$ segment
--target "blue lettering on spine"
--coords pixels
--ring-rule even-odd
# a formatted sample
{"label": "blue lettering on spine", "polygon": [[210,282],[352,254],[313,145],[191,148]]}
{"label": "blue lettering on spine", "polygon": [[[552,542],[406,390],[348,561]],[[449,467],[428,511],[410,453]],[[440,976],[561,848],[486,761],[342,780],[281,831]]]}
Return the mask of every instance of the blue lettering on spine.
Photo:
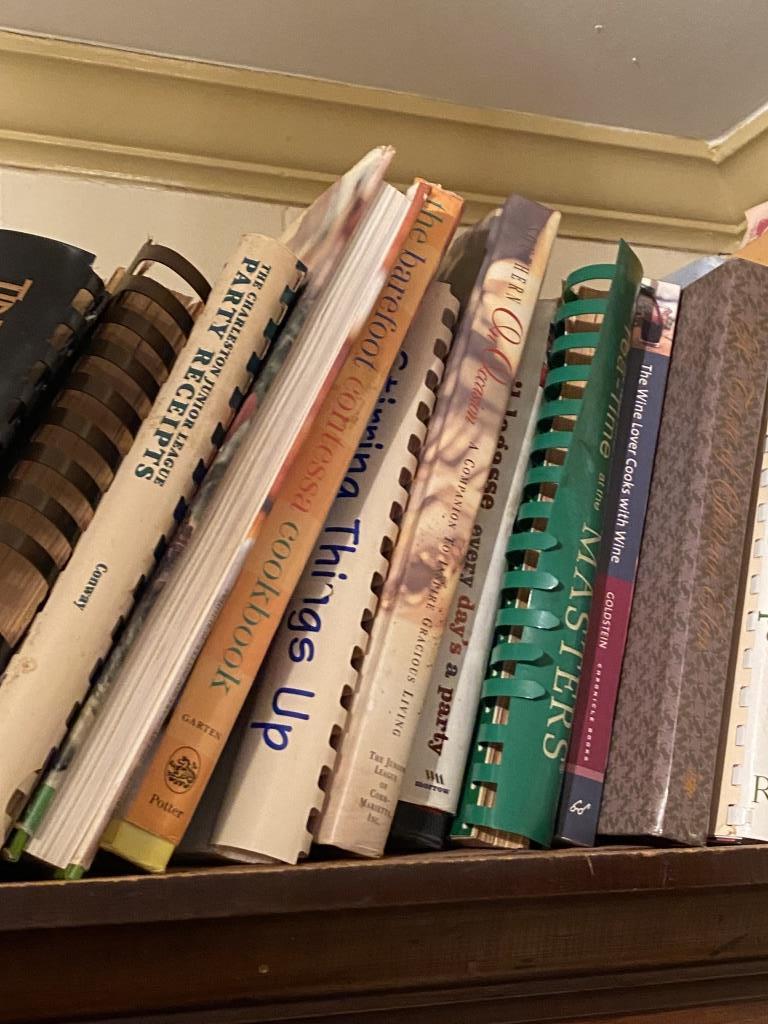
{"label": "blue lettering on spine", "polygon": [[[287,656],[295,664],[312,662],[315,654],[315,644],[322,630],[322,612],[332,599],[336,582],[347,580],[347,574],[339,570],[342,560],[356,553],[360,543],[360,520],[356,518],[350,526],[325,526],[321,539],[328,542],[317,545],[311,576],[324,578],[324,592],[320,596],[306,597],[292,607],[284,623],[289,635]],[[310,719],[310,702],[315,696],[315,692],[280,685],[272,696],[272,721],[250,721],[250,728],[259,730],[267,746],[276,751],[287,749],[293,726],[280,719],[290,718],[306,721]],[[287,701],[286,694],[302,699],[300,703]],[[343,535],[343,543],[339,543],[339,535]]]}

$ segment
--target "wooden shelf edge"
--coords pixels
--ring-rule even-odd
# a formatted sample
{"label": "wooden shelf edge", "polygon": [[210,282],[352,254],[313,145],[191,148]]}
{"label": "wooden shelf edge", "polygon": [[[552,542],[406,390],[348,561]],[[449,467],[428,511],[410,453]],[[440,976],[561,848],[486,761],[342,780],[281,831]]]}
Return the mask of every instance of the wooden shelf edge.
{"label": "wooden shelf edge", "polygon": [[98,925],[276,915],[462,903],[474,904],[506,900],[537,900],[579,896],[724,888],[753,890],[768,887],[768,846],[751,845],[733,848],[684,849],[614,848],[529,852],[463,851],[392,857],[377,861],[343,860],[306,863],[297,867],[281,865],[205,867],[177,870],[163,876],[142,875],[85,879],[81,881],[10,882],[0,886],[0,932],[32,928],[71,928]]}
{"label": "wooden shelf edge", "polygon": [[574,1024],[591,1016],[678,1008],[743,1004],[768,1010],[768,848],[755,846],[732,849],[686,850],[610,849],[516,854],[473,852],[386,859],[381,862],[326,862],[295,868],[273,866],[176,872],[166,877],[93,879],[80,882],[6,884],[0,895],[0,963],[4,964],[0,1024],[23,1021],[165,1021],[169,1024],[265,1024],[270,1021],[407,1024],[557,1021]]}

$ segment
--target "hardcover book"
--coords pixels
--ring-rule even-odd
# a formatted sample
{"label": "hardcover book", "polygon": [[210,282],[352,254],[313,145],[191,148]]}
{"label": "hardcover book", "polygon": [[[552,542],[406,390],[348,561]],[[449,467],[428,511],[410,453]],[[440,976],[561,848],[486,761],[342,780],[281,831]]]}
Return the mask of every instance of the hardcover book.
{"label": "hardcover book", "polygon": [[[382,582],[386,577],[412,480],[451,340],[458,304],[445,283],[433,283],[423,300],[349,466],[324,527],[258,677],[224,796],[208,834],[213,852],[238,860],[276,860],[295,863],[309,852],[313,823],[322,808],[324,781],[335,765],[334,737],[341,732],[367,644]],[[206,797],[196,816],[205,810]]]}
{"label": "hardcover book", "polygon": [[[555,320],[557,327],[522,501],[507,548],[508,560],[487,675],[484,681],[460,805],[451,836],[458,842],[487,846],[521,847],[532,841],[545,846],[551,842],[573,716],[600,541],[608,474],[625,376],[633,310],[642,270],[630,248],[621,242],[616,264],[587,267],[569,275]],[[608,292],[602,297],[579,297],[588,282],[595,282],[589,290]]]}
{"label": "hardcover book", "polygon": [[694,845],[703,844],[707,835],[724,696],[737,611],[743,547],[747,533],[754,469],[765,432],[762,427],[768,368],[768,267],[734,258],[686,288],[680,314],[659,437],[599,823],[599,833],[614,836],[652,836]]}
{"label": "hardcover book", "polygon": [[405,849],[440,849],[445,844],[457,805],[494,623],[505,564],[505,545],[519,505],[541,395],[550,325],[556,306],[555,300],[539,300],[502,425],[470,540],[418,725],[390,835],[390,846]]}
{"label": "hardcover book", "polygon": [[124,617],[129,613],[137,591],[175,527],[211,460],[260,361],[303,274],[293,254],[278,243],[259,235],[246,235],[223,270],[190,337],[138,431],[134,445],[101,502],[93,521],[5,674],[0,687],[0,800],[6,832],[16,819],[88,689]]}
{"label": "hardcover book", "polygon": [[371,857],[383,854],[425,696],[496,446],[497,437],[517,371],[560,215],[538,204],[514,195],[476,231],[459,240],[458,249],[472,265],[474,242],[484,254],[478,277],[463,311],[396,548],[367,651],[317,833],[318,841]]}
{"label": "hardcover book", "polygon": [[638,299],[627,361],[626,379],[618,426],[615,454],[611,467],[606,503],[606,529],[600,553],[575,713],[556,830],[556,839],[573,845],[594,845],[624,650],[632,604],[633,591],[678,310],[681,289],[676,285],[643,279]]}
{"label": "hardcover book", "polygon": [[[268,512],[254,521],[232,586],[146,767],[139,774],[104,836],[101,845],[151,871],[163,870],[176,844],[180,841],[231,730],[320,531],[364,427],[408,328],[458,221],[462,203],[458,197],[422,182],[415,186],[408,199],[386,185],[347,258],[360,283],[342,277],[337,283],[355,303],[365,302],[366,315],[338,352],[317,412],[313,415],[314,429],[303,438],[279,484],[270,488]],[[206,722],[202,733],[193,723]],[[374,274],[365,262],[374,260]]]}
{"label": "hardcover book", "polygon": [[58,391],[35,428],[28,443],[22,447],[8,478],[0,486],[0,571],[5,584],[0,607],[0,665],[4,665],[69,557],[128,451],[151,404],[146,394],[122,368],[99,357],[105,343],[114,347],[127,362],[137,347],[142,349],[152,395],[172,367],[201,307],[201,301],[180,299],[150,275],[156,264],[163,264],[206,299],[209,289],[206,281],[182,256],[166,248],[149,243],[142,248],[128,271],[119,275],[115,293],[102,311],[75,364],[58,380]]}

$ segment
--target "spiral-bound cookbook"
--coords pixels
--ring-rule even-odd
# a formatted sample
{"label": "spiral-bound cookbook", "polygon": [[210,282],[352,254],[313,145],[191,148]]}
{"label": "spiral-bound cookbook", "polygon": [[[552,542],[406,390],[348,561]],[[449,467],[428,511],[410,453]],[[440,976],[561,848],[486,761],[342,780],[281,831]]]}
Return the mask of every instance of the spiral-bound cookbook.
{"label": "spiral-bound cookbook", "polygon": [[486,679],[483,683],[476,726],[459,809],[452,833],[454,840],[475,845],[512,847],[551,842],[572,723],[603,523],[604,500],[624,383],[633,312],[641,275],[641,265],[627,245],[621,242],[616,263],[583,268],[569,276],[555,320],[557,326],[539,419],[520,509],[507,548],[508,561]]}
{"label": "spiral-bound cookbook", "polygon": [[209,836],[214,852],[241,860],[275,859],[294,863],[308,852],[312,837],[312,824],[323,805],[323,782],[335,764],[334,738],[342,731],[350,695],[354,692],[382,582],[388,573],[390,554],[397,541],[400,518],[405,507],[451,338],[451,328],[458,306],[446,283],[432,284],[396,360],[343,481],[323,529],[257,681],[224,799]]}

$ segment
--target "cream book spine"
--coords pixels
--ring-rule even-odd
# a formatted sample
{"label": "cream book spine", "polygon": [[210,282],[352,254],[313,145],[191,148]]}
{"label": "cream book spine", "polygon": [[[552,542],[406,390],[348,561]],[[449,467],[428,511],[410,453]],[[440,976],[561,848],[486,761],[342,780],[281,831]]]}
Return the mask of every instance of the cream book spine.
{"label": "cream book spine", "polygon": [[403,511],[451,341],[458,305],[447,284],[433,283],[424,298],[366,428],[317,543],[272,645],[265,667],[258,679],[225,796],[210,838],[212,852],[241,861],[273,860],[294,863],[307,854],[312,840],[312,823],[323,805],[322,779],[334,768],[334,740],[343,727],[347,703],[356,686],[360,661],[366,648],[380,586],[389,571],[389,554],[395,545]]}
{"label": "cream book spine", "polygon": [[714,838],[727,842],[737,842],[743,839],[768,840],[768,435],[765,436],[746,572],[743,581],[741,622],[732,657],[733,672],[730,705],[726,708],[719,760],[716,770],[716,783],[711,829]]}
{"label": "cream book spine", "polygon": [[[538,301],[519,369],[518,379],[512,391],[472,533],[472,537],[452,603],[405,774],[392,836],[401,847],[442,846],[442,837],[446,836],[459,799],[468,749],[474,727],[480,688],[485,675],[502,577],[506,566],[505,549],[519,503],[542,390],[542,371],[546,363],[549,325],[557,304],[555,300]],[[442,818],[429,812],[442,812]]]}
{"label": "cream book spine", "polygon": [[138,587],[154,565],[155,557],[171,534],[222,440],[243,392],[247,389],[304,273],[292,252],[275,240],[254,234],[245,235],[222,271],[178,361],[165,383],[87,531],[3,676],[0,687],[0,799],[6,836],[61,740],[98,667],[108,653],[116,630],[131,608]]}
{"label": "cream book spine", "polygon": [[559,220],[559,214],[514,195],[492,216],[480,270],[457,330],[398,541],[363,664],[359,684],[341,740],[336,766],[317,831],[317,841],[370,857],[382,856],[393,818],[418,721],[493,456]]}

